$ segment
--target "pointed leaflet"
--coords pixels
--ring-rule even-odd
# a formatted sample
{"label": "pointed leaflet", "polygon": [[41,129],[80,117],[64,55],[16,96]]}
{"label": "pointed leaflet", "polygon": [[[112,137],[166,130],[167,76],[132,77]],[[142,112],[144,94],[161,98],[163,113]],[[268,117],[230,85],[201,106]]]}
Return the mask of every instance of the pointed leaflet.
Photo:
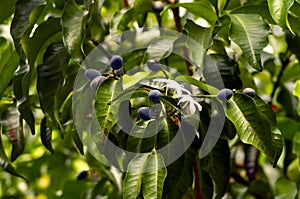
{"label": "pointed leaflet", "polygon": [[11,26],[11,34],[14,40],[15,46],[16,49],[21,59],[25,59],[24,53],[22,47],[21,39],[26,30],[30,27],[29,20],[29,16],[32,10],[36,7],[47,2],[44,0],[18,0],[15,6],[14,18],[13,19]]}
{"label": "pointed leaflet", "polygon": [[14,72],[17,69],[19,61],[19,57],[16,51],[13,51],[13,52],[10,56],[8,61],[2,66],[0,66],[1,81],[0,88],[0,99],[5,89],[9,84],[12,78],[13,78]]}
{"label": "pointed leaflet", "polygon": [[47,149],[52,153],[54,152],[52,145],[52,129],[48,128],[46,122],[46,117],[44,117],[41,122],[40,128],[41,138],[42,143],[46,148]]}
{"label": "pointed leaflet", "polygon": [[66,48],[69,53],[74,59],[79,60],[82,58],[82,53],[81,51],[82,43],[84,35],[85,27],[85,23],[86,17],[84,16],[84,12],[77,6],[74,0],[69,0],[65,5],[62,17],[61,23],[62,27],[63,39],[64,44]]}
{"label": "pointed leaflet", "polygon": [[143,193],[144,199],[150,199],[154,198],[158,199],[162,198],[162,194],[164,183],[164,181],[167,175],[167,171],[166,167],[164,163],[163,156],[159,154],[155,154],[148,157],[144,171],[143,178]]}
{"label": "pointed leaflet", "polygon": [[21,63],[16,71],[15,71],[13,80],[14,84],[13,85],[14,95],[16,96],[18,109],[20,113],[22,118],[26,121],[30,128],[32,134],[35,134],[35,121],[33,113],[31,109],[31,106],[28,99],[28,91],[29,87],[28,83],[30,82],[25,82],[25,80],[24,79],[28,71],[29,67],[26,63]]}
{"label": "pointed leaflet", "polygon": [[187,19],[187,21],[184,28],[188,33],[187,47],[191,50],[191,52],[193,59],[196,63],[195,64],[200,67],[202,64],[204,58],[203,58],[205,51],[212,43],[212,29],[210,28],[204,28],[196,24],[191,20]]}
{"label": "pointed leaflet", "polygon": [[282,27],[286,27],[286,23],[289,9],[291,8],[294,2],[294,0],[286,0],[282,1],[274,0],[268,0],[268,5],[270,13],[272,17],[277,24]]}
{"label": "pointed leaflet", "polygon": [[248,60],[252,67],[259,71],[263,70],[261,63],[260,55],[263,48],[268,44],[267,39],[268,31],[266,22],[262,20],[260,16],[256,14],[232,14],[228,16],[230,16],[232,23],[230,31],[230,37],[242,50],[244,55]]}
{"label": "pointed leaflet", "polygon": [[37,89],[39,96],[41,107],[43,111],[47,117],[49,124],[48,124],[50,128],[60,128],[58,118],[55,118],[55,111],[59,111],[54,109],[54,104],[55,95],[57,94],[57,90],[61,87],[64,81],[64,77],[63,75],[62,68],[68,63],[69,59],[68,54],[65,49],[62,43],[56,43],[50,45],[47,49],[44,56],[43,64],[39,65],[37,69],[37,76],[38,74],[37,83]]}
{"label": "pointed leaflet", "polygon": [[204,19],[212,26],[214,26],[218,18],[215,10],[212,4],[207,0],[203,0],[201,1],[188,3],[184,3],[178,4],[178,6],[186,8],[187,10],[195,15],[200,17]]}
{"label": "pointed leaflet", "polygon": [[114,79],[110,78],[101,83],[97,90],[96,97],[95,107],[97,118],[101,128],[105,135],[110,132],[116,121],[115,115],[116,117],[117,115],[117,109],[113,107],[118,107],[118,104],[109,104],[115,97],[119,95],[121,87],[120,83],[121,82]]}
{"label": "pointed leaflet", "polygon": [[1,135],[3,134],[2,129],[2,125],[0,125],[0,167],[4,170],[12,175],[22,178],[25,180],[26,180],[25,178],[18,173],[17,172],[14,167],[10,164],[8,159],[5,153],[2,143]]}
{"label": "pointed leaflet", "polygon": [[272,129],[270,123],[265,115],[261,113],[261,112],[256,106],[254,100],[250,97],[241,93],[235,93],[233,99],[228,100],[226,110],[226,116],[232,121],[236,128],[239,136],[241,140],[245,143],[253,145],[261,151],[266,154],[273,164],[276,165],[278,158],[278,151],[281,151],[281,147],[276,144],[275,139],[276,135],[272,135]]}
{"label": "pointed leaflet", "polygon": [[29,63],[31,67],[34,67],[34,65],[37,61],[39,54],[53,42],[60,41],[61,41],[60,32],[61,32],[60,19],[58,18],[53,18],[44,22],[38,26],[33,35],[29,40],[28,43],[24,43],[23,45],[25,49],[24,48]]}
{"label": "pointed leaflet", "polygon": [[123,181],[123,198],[126,199],[136,199],[138,196],[139,195],[142,183],[142,180],[144,168],[148,157],[149,157],[150,154],[149,153],[147,154],[139,154],[130,161],[132,162],[129,163],[127,172],[124,180]]}

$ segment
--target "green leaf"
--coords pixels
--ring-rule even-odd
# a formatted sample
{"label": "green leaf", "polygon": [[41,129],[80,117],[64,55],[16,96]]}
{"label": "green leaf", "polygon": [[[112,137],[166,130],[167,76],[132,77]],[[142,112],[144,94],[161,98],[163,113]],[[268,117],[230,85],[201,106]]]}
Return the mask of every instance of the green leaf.
{"label": "green leaf", "polygon": [[81,50],[84,37],[85,27],[85,22],[84,13],[76,4],[74,0],[73,0],[66,2],[64,9],[61,22],[62,27],[63,41],[65,46],[71,57],[77,60],[81,60],[83,58]]}
{"label": "green leaf", "polygon": [[[281,84],[285,83],[289,81],[295,81],[299,79],[300,79],[300,64],[298,62],[294,62],[290,64],[285,68],[283,73],[280,79]],[[294,45],[297,45],[297,43],[295,39],[294,41]],[[291,46],[289,46],[289,50],[293,51]]]}
{"label": "green leaf", "polygon": [[286,139],[291,141],[296,133],[299,132],[300,132],[300,126],[299,122],[295,121],[295,120],[288,117],[278,117],[278,127],[280,130],[282,134],[282,137]]}
{"label": "green leaf", "polygon": [[126,31],[124,30],[128,29],[128,25],[133,19],[137,19],[139,27],[141,27],[145,21],[147,13],[152,11],[152,2],[149,0],[138,0],[134,1],[134,7],[129,9],[124,9],[119,12],[116,12],[115,16],[114,14],[114,19],[111,24],[112,33],[114,33],[116,32],[115,28],[116,29],[120,31]]}
{"label": "green leaf", "polygon": [[[22,125],[23,127],[23,123],[21,118],[18,119],[20,120],[19,127],[16,129],[11,129],[15,132],[16,140],[13,140],[12,143],[11,160],[11,162],[15,161],[24,151],[25,146],[25,142],[23,130]],[[14,125],[13,123],[12,125]]]}
{"label": "green leaf", "polygon": [[38,74],[37,83],[37,89],[39,96],[41,107],[47,118],[50,123],[48,125],[52,124],[53,125],[48,127],[53,128],[57,128],[62,129],[59,125],[60,122],[58,118],[55,117],[54,103],[55,95],[57,94],[57,90],[63,85],[64,79],[62,69],[68,63],[69,59],[68,55],[62,43],[56,43],[50,45],[47,49],[44,55],[44,60],[43,64],[39,65],[37,69],[37,76]]}
{"label": "green leaf", "polygon": [[272,134],[271,126],[265,115],[260,112],[252,98],[248,96],[241,93],[235,93],[233,99],[228,100],[226,110],[226,114],[228,118],[232,121],[236,128],[239,136],[241,140],[245,143],[253,145],[266,155],[271,161],[275,166],[278,160],[278,153],[281,153],[282,148],[275,142],[275,135]]}
{"label": "green leaf", "polygon": [[275,24],[275,22],[270,14],[269,9],[267,3],[262,3],[258,4],[254,4],[244,5],[236,9],[231,12],[233,14],[259,14],[262,18],[267,20],[269,23],[274,24]]}
{"label": "green leaf", "polygon": [[112,107],[113,106],[118,106],[118,104],[109,105],[109,101],[110,103],[115,97],[119,95],[120,91],[120,85],[117,80],[115,80],[110,78],[106,80],[105,80],[98,88],[96,96],[95,108],[98,121],[103,132],[106,134],[111,131],[111,130],[115,123],[117,118],[114,117],[118,115],[117,110]]}
{"label": "green leaf", "polygon": [[187,83],[187,82],[197,87],[201,90],[211,94],[214,95],[216,95],[217,94],[219,90],[218,89],[203,82],[195,79],[195,78],[188,76],[179,76],[175,78],[175,80],[180,82]]}
{"label": "green leaf", "polygon": [[83,144],[77,131],[75,129],[70,133],[72,133],[72,137],[75,144],[81,155],[84,155],[84,149]]}
{"label": "green leaf", "polygon": [[214,183],[214,187],[215,197],[213,198],[222,198],[226,192],[228,183],[229,183],[230,173],[230,150],[228,145],[227,140],[219,139],[217,143],[209,154],[203,158],[199,160],[200,165],[201,169],[203,169],[210,176]]}
{"label": "green leaf", "polygon": [[300,156],[300,133],[296,133],[293,138],[293,153],[297,155],[299,158]]}
{"label": "green leaf", "polygon": [[12,51],[14,52],[10,55],[9,59],[4,65],[0,66],[1,81],[0,88],[0,99],[5,89],[11,80],[12,80],[14,73],[18,66],[19,62],[19,57],[16,51]]}
{"label": "green leaf", "polygon": [[276,23],[282,27],[286,27],[286,22],[288,14],[289,9],[291,8],[294,2],[294,0],[277,1],[278,0],[268,0],[268,5],[270,13]]}
{"label": "green leaf", "polygon": [[10,1],[1,1],[0,4],[0,23],[1,23],[5,20],[10,16],[12,15],[14,11],[14,7],[17,0],[12,0]]}
{"label": "green leaf", "polygon": [[253,98],[258,109],[259,110],[260,110],[262,114],[264,114],[269,121],[269,122],[271,125],[272,126],[276,126],[276,116],[269,104],[268,104],[258,96],[256,94]]}
{"label": "green leaf", "polygon": [[167,57],[172,53],[173,49],[174,40],[169,38],[159,37],[161,38],[153,39],[149,46],[148,47],[146,52],[148,55],[148,59],[151,60],[149,59],[161,60]]}
{"label": "green leaf", "polygon": [[41,122],[40,129],[40,135],[42,143],[46,148],[47,149],[52,153],[54,152],[52,145],[52,128],[51,130],[48,126],[47,128],[46,120],[47,121],[46,117],[44,117]]}
{"label": "green leaf", "polygon": [[196,153],[196,151],[194,148],[190,147],[184,154],[184,155],[167,167],[168,171],[168,174],[166,179],[165,182],[164,188],[166,193],[168,197],[166,197],[172,199],[175,198],[182,198],[183,195],[187,193],[188,189],[192,186],[193,180],[193,166]]}
{"label": "green leaf", "polygon": [[[203,61],[204,57],[203,58],[205,51],[206,53],[206,49],[210,47],[212,43],[212,29],[210,28],[204,28],[198,25],[191,20],[188,19],[184,27],[188,34],[187,45],[187,47],[190,49],[193,59],[192,59],[198,67],[202,66]],[[190,38],[194,39],[193,40],[189,39]]]}
{"label": "green leaf", "polygon": [[23,43],[24,49],[29,63],[31,67],[35,67],[33,66],[38,62],[40,63],[43,61],[39,60],[38,61],[38,57],[51,43],[60,41],[61,37],[60,32],[61,32],[60,19],[58,18],[54,18],[46,21],[39,25],[35,31],[32,37],[29,39],[28,43]]}
{"label": "green leaf", "polygon": [[[157,123],[154,121],[155,122],[146,123],[143,125],[142,125],[139,123],[133,126],[133,127],[130,132],[130,136],[128,137],[127,144],[127,150],[131,152],[141,153],[150,152],[151,152],[155,145],[156,140],[156,136],[153,136],[149,137],[145,134],[155,135],[155,132],[157,132],[158,132],[158,126],[153,123]],[[148,128],[151,127],[153,128]],[[150,132],[153,131],[154,131],[154,132]]]}
{"label": "green leaf", "polygon": [[138,154],[137,156],[132,159],[128,166],[127,172],[124,180],[123,181],[123,198],[126,199],[136,199],[138,196],[139,195],[142,183],[143,173],[144,169],[146,165],[146,162],[149,156],[149,154]]}
{"label": "green leaf", "polygon": [[276,181],[275,186],[275,199],[283,199],[292,198],[296,198],[298,192],[297,189],[297,185],[295,183],[288,179],[284,177],[281,177]]}
{"label": "green leaf", "polygon": [[[295,87],[293,93],[297,98],[298,96],[299,102],[300,100],[300,80],[299,80],[297,81],[296,82]],[[298,104],[297,111],[300,116],[300,101]]]}
{"label": "green leaf", "polygon": [[228,56],[227,55],[217,54],[212,54],[210,56],[217,66],[222,78],[225,87],[231,89],[241,89],[242,87],[242,82],[239,76],[238,75],[239,71],[237,63]]}
{"label": "green leaf", "polygon": [[150,199],[155,198],[159,199],[162,198],[162,194],[163,190],[164,182],[167,175],[167,171],[163,158],[164,157],[159,154],[155,154],[148,157],[144,171],[143,178],[143,195],[145,199]]}
{"label": "green leaf", "polygon": [[261,55],[262,50],[267,44],[267,37],[268,33],[267,24],[263,21],[259,15],[253,14],[230,14],[231,22],[232,20],[232,25],[230,31],[230,38],[241,48],[243,52],[245,57],[247,58],[249,62],[252,67],[259,71],[263,70],[261,62],[260,53]]}
{"label": "green leaf", "polygon": [[212,26],[214,26],[218,18],[215,10],[212,4],[207,0],[203,0],[203,1],[187,3],[183,3],[177,4],[178,6],[186,8],[191,13],[204,19]]}
{"label": "green leaf", "polygon": [[27,82],[24,80],[26,76],[29,66],[26,64],[20,64],[20,65],[16,71],[15,70],[13,81],[14,82],[13,87],[14,93],[16,97],[17,101],[17,106],[22,118],[25,119],[25,120],[30,127],[32,134],[35,134],[35,124],[33,112],[32,112],[30,103],[28,99],[30,97],[26,96],[28,95],[29,83],[31,82]]}
{"label": "green leaf", "polygon": [[46,2],[45,0],[18,0],[15,6],[14,18],[13,19],[11,26],[11,34],[14,40],[15,46],[15,47],[21,59],[25,59],[24,53],[22,48],[22,44],[21,39],[26,30],[30,27],[29,20],[29,16],[32,10],[36,7]]}
{"label": "green leaf", "polygon": [[0,125],[0,165],[4,170],[12,175],[19,177],[25,180],[26,180],[23,176],[18,173],[15,169],[9,162],[9,161],[5,152],[2,144],[2,140],[1,135],[3,134],[2,129],[2,125]]}

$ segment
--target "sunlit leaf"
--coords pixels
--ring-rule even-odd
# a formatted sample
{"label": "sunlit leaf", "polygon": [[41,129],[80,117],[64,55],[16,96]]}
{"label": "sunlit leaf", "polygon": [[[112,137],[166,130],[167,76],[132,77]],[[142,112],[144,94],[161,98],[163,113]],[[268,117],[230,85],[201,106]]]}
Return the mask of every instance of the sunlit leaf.
{"label": "sunlit leaf", "polygon": [[155,155],[150,155],[147,160],[146,163],[143,176],[143,195],[145,199],[149,199],[156,198],[158,199],[162,197],[163,188],[165,179],[167,175],[167,171],[166,166],[165,166],[163,157],[159,154],[153,154]]}
{"label": "sunlit leaf", "polygon": [[228,101],[226,109],[226,114],[229,119],[233,122],[237,130],[237,132],[241,140],[245,143],[253,145],[261,151],[266,154],[273,164],[276,165],[278,158],[278,152],[281,153],[282,147],[277,145],[273,136],[271,126],[266,117],[260,113],[254,102],[250,97],[240,93],[235,93],[233,98]]}
{"label": "sunlit leaf", "polygon": [[186,8],[187,10],[195,15],[205,19],[211,26],[214,26],[216,21],[217,21],[217,17],[216,12],[213,6],[210,2],[211,1],[203,0],[203,1],[187,3],[181,3],[177,5]]}
{"label": "sunlit leaf", "polygon": [[28,28],[32,28],[32,26],[30,26],[29,17],[30,14],[32,10],[36,7],[45,3],[47,1],[43,0],[20,0],[16,2],[14,16],[11,26],[11,34],[14,40],[15,46],[17,51],[20,56],[21,59],[24,59],[24,52],[23,52],[21,39],[23,35]]}
{"label": "sunlit leaf", "polygon": [[270,13],[276,23],[282,27],[286,27],[286,22],[289,9],[290,9],[294,2],[294,0],[277,1],[275,0],[268,0],[268,5]]}
{"label": "sunlit leaf", "polygon": [[144,174],[143,172],[146,165],[147,160],[149,156],[149,154],[139,154],[133,159],[131,161],[128,166],[128,169],[125,177],[123,181],[123,198],[130,199],[135,199],[139,195],[142,183],[142,179]]}
{"label": "sunlit leaf", "polygon": [[61,23],[62,27],[63,41],[66,48],[69,53],[74,59],[78,60],[82,59],[82,54],[81,50],[83,38],[84,38],[85,22],[84,13],[76,4],[74,0],[70,0],[72,1],[68,1],[65,5]]}
{"label": "sunlit leaf", "polygon": [[[300,80],[299,80],[297,81],[296,82],[296,83],[293,93],[295,96],[299,98],[300,101]],[[297,110],[297,111],[300,116],[300,102],[299,102]]]}
{"label": "sunlit leaf", "polygon": [[232,14],[228,16],[230,16],[232,24],[230,31],[230,37],[235,43],[239,45],[243,52],[245,57],[247,58],[252,67],[259,71],[263,70],[261,62],[260,53],[261,55],[262,50],[267,44],[267,37],[268,33],[267,24],[263,21],[259,15],[253,14]]}

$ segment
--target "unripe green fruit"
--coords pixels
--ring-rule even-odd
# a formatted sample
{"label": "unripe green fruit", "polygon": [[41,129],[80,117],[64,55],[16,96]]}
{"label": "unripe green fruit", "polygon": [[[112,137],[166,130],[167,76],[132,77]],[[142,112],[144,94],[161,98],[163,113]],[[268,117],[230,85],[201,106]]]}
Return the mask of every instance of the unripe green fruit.
{"label": "unripe green fruit", "polygon": [[90,80],[92,80],[99,76],[101,76],[101,74],[98,70],[92,69],[87,69],[84,73],[85,77]]}
{"label": "unripe green fruit", "polygon": [[122,68],[123,64],[123,59],[122,57],[118,55],[114,55],[111,59],[110,62],[110,66],[115,70],[120,70],[118,69]]}
{"label": "unripe green fruit", "polygon": [[159,13],[162,12],[163,8],[164,10],[164,4],[160,1],[157,1],[153,2],[153,10],[155,13]]}
{"label": "unripe green fruit", "polygon": [[254,97],[256,94],[255,90],[251,88],[247,87],[249,88],[245,88],[243,91],[243,93],[249,96]]}
{"label": "unripe green fruit", "polygon": [[159,62],[155,60],[149,60],[147,63],[148,68],[151,70],[156,72],[157,71],[161,70],[161,66],[160,62]]}
{"label": "unripe green fruit", "polygon": [[145,120],[149,120],[151,119],[153,114],[152,113],[151,109],[148,107],[142,107],[138,109],[138,115],[141,119]]}
{"label": "unripe green fruit", "polygon": [[225,88],[226,89],[222,89],[219,91],[217,96],[218,98],[219,99],[223,101],[225,101],[229,100],[232,96],[233,93],[232,90]]}

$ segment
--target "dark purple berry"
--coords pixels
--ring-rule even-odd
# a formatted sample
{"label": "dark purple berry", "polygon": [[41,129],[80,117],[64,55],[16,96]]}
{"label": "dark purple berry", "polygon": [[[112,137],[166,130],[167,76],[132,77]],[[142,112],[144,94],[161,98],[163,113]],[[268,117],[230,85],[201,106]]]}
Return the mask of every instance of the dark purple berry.
{"label": "dark purple berry", "polygon": [[249,96],[254,97],[256,94],[255,90],[251,88],[245,88],[243,91],[243,93]]}
{"label": "dark purple berry", "polygon": [[97,90],[98,86],[105,80],[106,80],[106,77],[102,76],[98,76],[92,80],[90,84],[90,88],[93,90]]}
{"label": "dark purple berry", "polygon": [[153,2],[153,11],[156,13],[160,13],[164,8],[164,4],[160,1],[157,1]]}
{"label": "dark purple berry", "polygon": [[146,120],[150,120],[152,117],[152,112],[150,108],[148,107],[142,107],[138,109],[138,115],[141,119]]}
{"label": "dark purple berry", "polygon": [[122,57],[118,55],[114,55],[111,59],[110,62],[110,66],[115,70],[120,70],[118,69],[122,68],[123,64],[123,59]]}
{"label": "dark purple berry", "polygon": [[155,60],[149,60],[147,63],[148,68],[153,71],[157,71],[161,70],[161,66],[160,62],[159,62]]}
{"label": "dark purple berry", "polygon": [[88,175],[88,171],[84,170],[84,171],[79,172],[77,176],[77,180],[82,180],[86,179]]}
{"label": "dark purple berry", "polygon": [[84,73],[85,77],[90,80],[92,80],[101,75],[101,74],[98,70],[92,69],[87,69]]}
{"label": "dark purple berry", "polygon": [[218,98],[219,99],[223,101],[227,101],[228,100],[232,97],[233,93],[232,90],[225,88],[226,89],[222,89],[219,91],[217,96]]}
{"label": "dark purple berry", "polygon": [[160,91],[156,90],[151,90],[148,95],[148,96],[150,100],[151,101],[155,103],[159,102],[161,95]]}

